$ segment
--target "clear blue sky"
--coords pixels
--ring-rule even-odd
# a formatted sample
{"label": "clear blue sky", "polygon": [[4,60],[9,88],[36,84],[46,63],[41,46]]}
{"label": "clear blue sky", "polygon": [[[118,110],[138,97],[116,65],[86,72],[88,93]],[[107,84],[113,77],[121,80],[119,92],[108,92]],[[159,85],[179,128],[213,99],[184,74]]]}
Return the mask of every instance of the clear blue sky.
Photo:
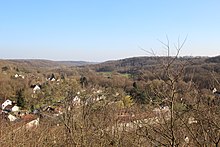
{"label": "clear blue sky", "polygon": [[153,49],[157,55],[164,55],[165,51],[158,39],[162,41],[166,41],[166,35],[168,35],[172,47],[177,41],[179,36],[182,41],[188,35],[187,41],[181,52],[182,56],[186,55],[201,56],[214,56],[220,54],[220,0],[0,0],[0,58],[6,59],[11,58],[32,58],[58,60],[74,60],[97,61],[104,61],[112,59],[118,59],[127,57],[147,55],[138,47],[141,47],[147,50]]}

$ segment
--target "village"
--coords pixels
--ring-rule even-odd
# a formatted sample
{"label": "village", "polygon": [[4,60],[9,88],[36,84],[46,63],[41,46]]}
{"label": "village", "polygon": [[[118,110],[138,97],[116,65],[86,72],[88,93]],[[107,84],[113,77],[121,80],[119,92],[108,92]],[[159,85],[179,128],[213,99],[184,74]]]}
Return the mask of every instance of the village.
{"label": "village", "polygon": [[[30,130],[39,127],[39,120],[43,118],[44,119],[51,118],[55,119],[61,116],[65,113],[65,109],[63,104],[63,100],[59,100],[51,105],[46,105],[46,104],[41,107],[37,109],[27,110],[29,109],[23,109],[17,105],[20,101],[19,100],[15,101],[9,100],[11,99],[7,99],[1,103],[1,119],[15,124],[18,123],[24,125],[19,127],[16,130],[20,128],[24,128]],[[117,119],[121,126],[119,129],[126,127],[129,129],[135,127],[130,125],[137,121],[143,121],[148,122],[149,120],[151,125],[159,121],[158,119],[162,119],[162,117],[166,117],[166,119],[169,119],[170,112],[169,107],[165,106],[165,107],[156,108],[153,110],[156,114],[149,116],[149,114],[136,114],[129,112],[124,109],[120,109],[117,113]],[[81,91],[76,92],[76,96],[72,97],[70,102],[70,106],[68,106],[67,110],[70,111],[72,106],[73,107],[77,108],[83,105],[87,105],[91,103],[97,103],[100,101],[105,101],[106,97],[101,89],[96,90],[93,88],[89,99],[83,102],[80,97],[80,94],[86,92],[86,89],[82,89]],[[32,98],[35,98],[37,93],[40,93],[42,89],[42,84],[36,84],[34,85],[30,85],[30,89],[32,89],[32,95],[31,93]],[[47,78],[45,82],[54,82],[57,86],[62,80],[54,78],[56,77],[52,73],[51,77]],[[81,80],[83,88],[87,83],[85,77],[81,77],[80,82]],[[15,74],[14,78],[20,78],[25,79],[25,76],[17,74]],[[116,98],[120,97],[117,91],[113,96]],[[109,102],[109,105],[113,105],[121,102]],[[127,96],[127,100],[131,98],[130,96]],[[163,114],[166,113],[166,115]],[[125,105],[127,104],[122,104]]]}
{"label": "village", "polygon": [[[41,69],[29,66],[24,67],[14,64],[4,65],[0,74],[1,79],[0,84],[2,89],[0,92],[0,117],[1,139],[0,144],[5,147],[9,143],[16,143],[22,146],[28,146],[40,144],[44,147],[44,143],[50,146],[58,146],[67,145],[78,146],[89,144],[88,139],[94,145],[100,146],[104,142],[110,146],[116,146],[121,143],[125,145],[128,144],[152,144],[152,138],[164,143],[168,143],[170,132],[175,131],[184,135],[177,135],[180,141],[183,146],[195,144],[195,133],[201,130],[200,124],[206,125],[211,124],[206,120],[212,121],[214,128],[218,118],[218,108],[220,93],[218,87],[214,87],[206,88],[206,85],[198,89],[192,81],[186,82],[180,78],[174,76],[181,76],[176,74],[168,80],[160,78],[149,79],[147,76],[145,80],[138,75],[131,75],[118,72],[98,72],[91,68],[83,67],[74,67],[68,68],[64,67],[56,68],[43,68]],[[93,68],[104,68],[95,65]],[[210,113],[204,113],[205,110]],[[23,141],[28,138],[29,141]],[[200,137],[203,138],[202,133]]]}

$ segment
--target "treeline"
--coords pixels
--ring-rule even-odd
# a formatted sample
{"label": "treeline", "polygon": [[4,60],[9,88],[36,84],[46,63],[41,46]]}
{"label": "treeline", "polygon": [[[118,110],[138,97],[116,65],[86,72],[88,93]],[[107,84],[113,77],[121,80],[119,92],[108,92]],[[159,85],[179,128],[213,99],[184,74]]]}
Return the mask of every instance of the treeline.
{"label": "treeline", "polygon": [[[133,57],[135,58],[131,58],[114,61],[110,61],[103,63],[91,66],[93,70],[97,71],[98,72],[117,72],[123,74],[130,74],[133,79],[136,80],[152,80],[158,77],[159,76],[164,80],[165,80],[162,74],[164,69],[162,68],[167,62],[171,61],[175,57]],[[185,57],[178,57],[173,67],[174,68],[178,69],[179,67],[184,66],[184,81],[187,82],[191,80],[196,83],[199,87],[200,88],[210,88],[216,85],[214,81],[219,80],[220,80],[219,74],[220,72],[220,64],[218,63],[219,57],[219,56],[216,57],[209,58],[205,57],[197,57],[193,58],[193,57],[189,58]]]}

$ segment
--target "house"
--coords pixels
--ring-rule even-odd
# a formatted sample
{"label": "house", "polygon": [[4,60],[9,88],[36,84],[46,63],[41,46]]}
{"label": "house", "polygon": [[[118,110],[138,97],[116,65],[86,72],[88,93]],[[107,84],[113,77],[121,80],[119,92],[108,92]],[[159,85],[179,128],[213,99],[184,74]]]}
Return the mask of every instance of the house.
{"label": "house", "polygon": [[33,88],[33,93],[37,93],[35,92],[38,91],[41,89],[41,85],[32,85],[31,88]]}
{"label": "house", "polygon": [[13,112],[12,111],[12,109],[13,105],[7,105],[3,110],[2,108],[2,112],[7,113]]}
{"label": "house", "polygon": [[16,73],[14,77],[17,78],[20,76],[17,74]]}
{"label": "house", "polygon": [[49,81],[56,81],[55,75],[52,73],[51,76],[50,76],[46,79]]}
{"label": "house", "polygon": [[11,100],[7,100],[3,103],[2,104],[2,112],[7,113],[13,112],[17,112],[21,110],[20,109],[16,104],[15,106],[15,102],[14,104]]}
{"label": "house", "polygon": [[39,117],[33,114],[27,114],[20,116],[20,117],[17,122],[15,119],[16,123],[15,122],[16,129],[13,130],[14,134],[15,133],[19,131],[31,130],[34,129],[39,126]]}
{"label": "house", "polygon": [[8,114],[8,119],[12,122],[17,120],[18,118],[11,114]]}
{"label": "house", "polygon": [[57,81],[55,80],[57,79],[53,78],[49,81]]}
{"label": "house", "polygon": [[25,125],[25,128],[29,130],[29,129],[33,129],[39,126],[39,116],[38,118],[29,122]]}
{"label": "house", "polygon": [[2,105],[2,110],[4,110],[8,105],[12,105],[12,101],[8,99],[3,103],[2,103],[1,107]]}
{"label": "house", "polygon": [[21,77],[22,79],[26,78],[22,75],[19,75],[19,77]]}
{"label": "house", "polygon": [[16,105],[12,107],[11,111],[14,112],[18,112],[20,109],[21,108]]}
{"label": "house", "polygon": [[77,96],[75,96],[72,101],[73,105],[80,105],[81,101],[79,97]]}
{"label": "house", "polygon": [[47,106],[43,108],[43,111],[53,112],[55,109],[55,108],[51,106]]}
{"label": "house", "polygon": [[24,75],[15,74],[14,78],[15,76],[15,78],[19,78],[19,77],[23,79],[25,78]]}
{"label": "house", "polygon": [[186,144],[189,144],[189,140],[190,142],[189,137],[185,136],[185,139],[184,140]]}
{"label": "house", "polygon": [[189,117],[188,120],[188,124],[191,124],[198,123],[197,119],[196,121],[194,117]]}
{"label": "house", "polygon": [[212,89],[213,94],[218,95],[216,96],[220,96],[220,91],[216,91],[218,90],[215,88]]}

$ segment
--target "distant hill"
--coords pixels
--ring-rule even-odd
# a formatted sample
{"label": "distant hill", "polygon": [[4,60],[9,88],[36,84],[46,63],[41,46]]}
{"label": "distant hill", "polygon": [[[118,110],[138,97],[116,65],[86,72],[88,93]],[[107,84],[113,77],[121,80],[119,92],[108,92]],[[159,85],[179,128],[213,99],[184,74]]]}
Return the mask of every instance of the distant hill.
{"label": "distant hill", "polygon": [[93,62],[77,61],[54,61],[50,60],[36,59],[9,59],[5,60],[0,60],[0,66],[10,66],[14,67],[18,66],[21,67],[38,68],[57,68],[65,66],[67,67],[76,66],[81,66],[91,64],[96,64]]}
{"label": "distant hill", "polygon": [[207,59],[206,58],[206,62],[216,63],[220,63],[220,54],[219,56],[211,57]]}
{"label": "distant hill", "polygon": [[[169,60],[172,60],[173,57],[159,57],[155,56],[151,57],[145,56],[146,57],[141,56],[143,57],[135,57],[118,60],[109,61],[98,64],[92,65],[91,68],[92,68],[98,72],[112,72],[110,71],[126,72],[133,70],[133,71],[136,70],[144,69],[145,70],[150,68],[155,67],[160,64],[165,63]],[[187,61],[191,63],[191,64],[195,64],[199,65],[200,63],[204,63],[204,60],[208,57],[189,57],[191,58],[185,57],[179,57],[177,60],[179,63],[183,61]]]}
{"label": "distant hill", "polygon": [[93,64],[99,64],[97,62],[93,62],[79,61],[55,61],[58,63],[62,65],[69,66],[81,66]]}
{"label": "distant hill", "polygon": [[[146,70],[154,66],[154,67],[162,63],[167,61],[165,60],[169,60],[173,57],[153,57],[143,56],[141,57],[136,57],[128,58],[117,60],[113,60],[100,63],[93,62],[79,61],[57,61],[38,59],[16,59],[0,60],[0,67],[8,66],[11,67],[19,67],[40,68],[58,68],[63,67],[82,66],[86,66],[96,71],[101,72],[113,72],[111,71],[126,72],[131,71],[142,69]],[[217,57],[179,57],[178,60],[179,62],[186,61],[190,62],[193,65],[200,65],[205,63],[209,64],[210,63],[220,63],[220,56],[215,56]]]}

